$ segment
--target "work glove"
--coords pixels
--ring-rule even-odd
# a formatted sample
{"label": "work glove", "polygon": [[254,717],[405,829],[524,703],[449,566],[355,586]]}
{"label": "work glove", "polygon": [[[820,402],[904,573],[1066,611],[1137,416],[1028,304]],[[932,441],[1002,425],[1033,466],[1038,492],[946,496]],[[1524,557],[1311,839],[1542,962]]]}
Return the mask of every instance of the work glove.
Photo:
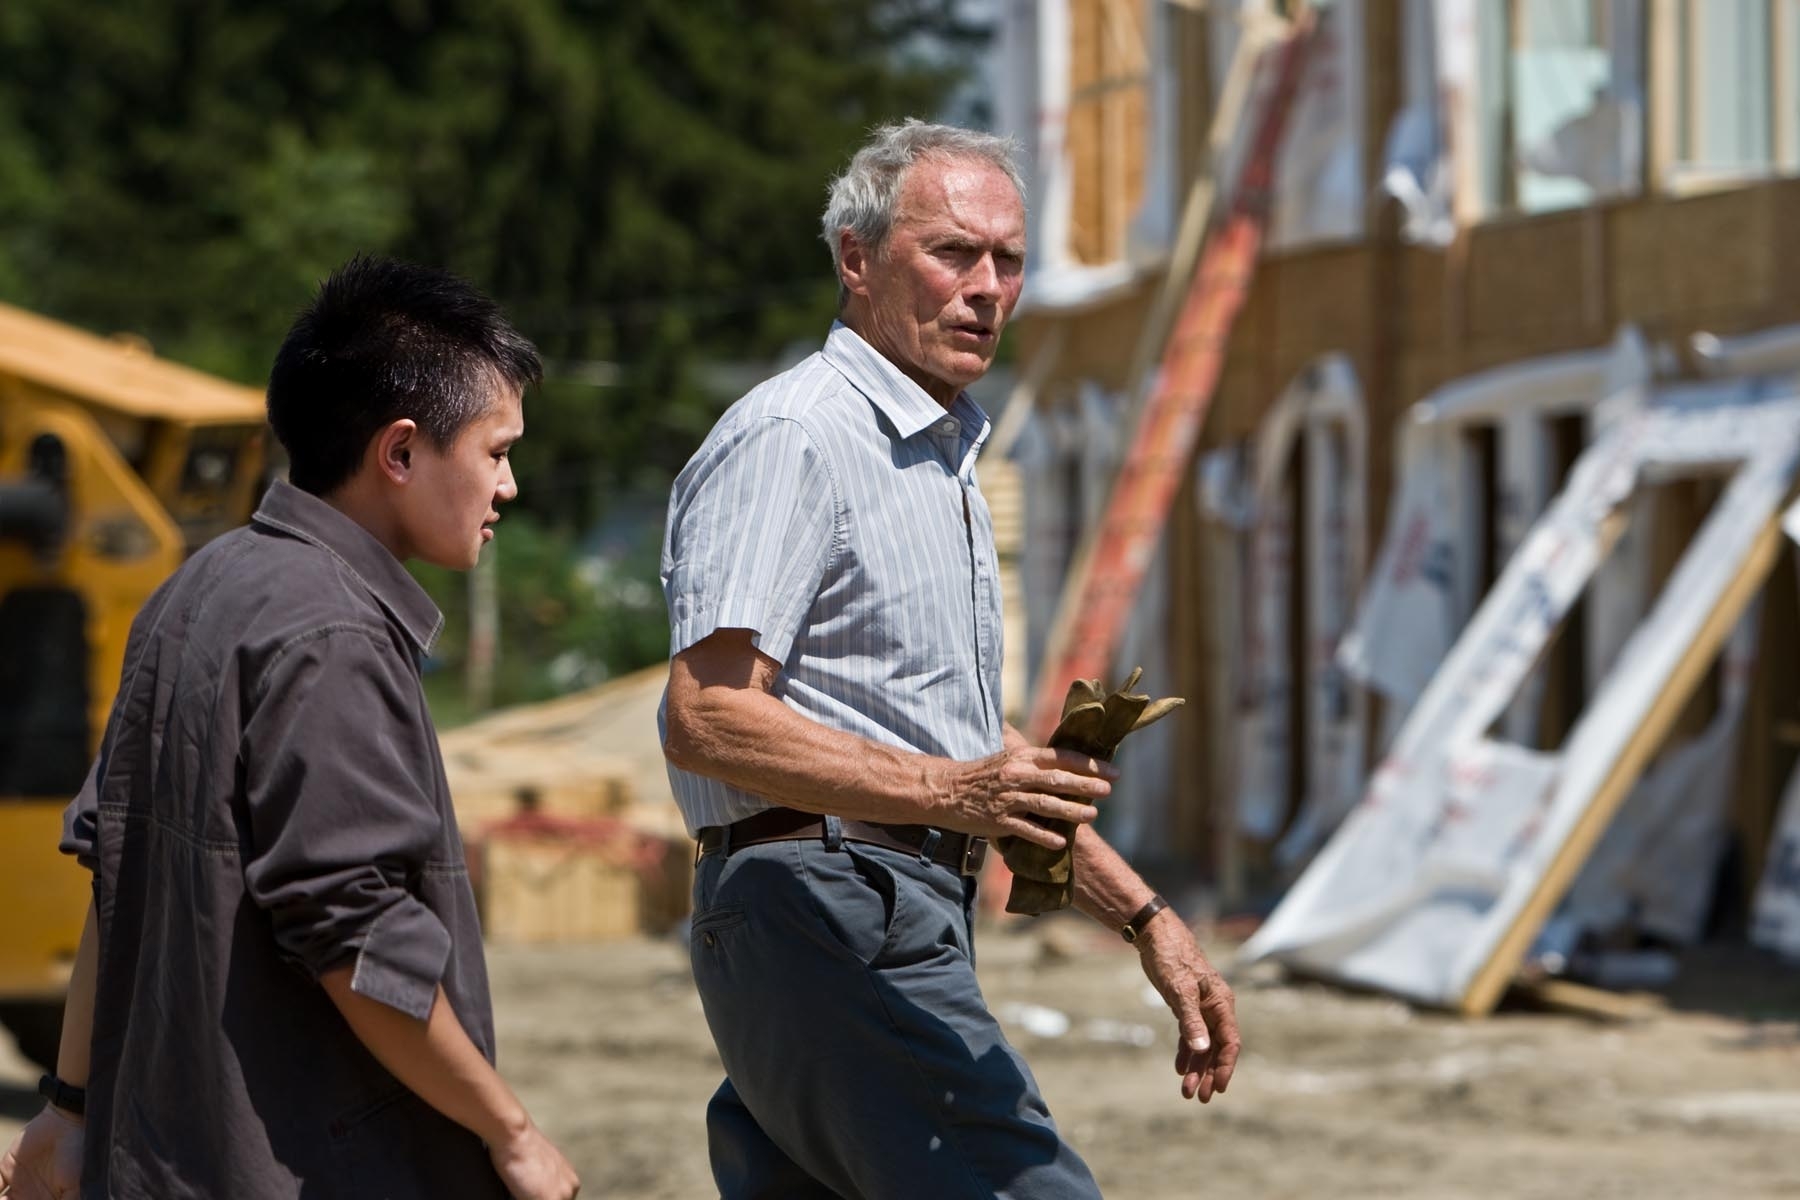
{"label": "work glove", "polygon": [[[1104,694],[1100,680],[1074,680],[1068,688],[1060,722],[1047,743],[1052,749],[1067,749],[1111,762],[1125,736],[1151,724],[1183,704],[1185,699],[1175,697],[1153,700],[1147,695],[1129,694],[1143,672],[1138,667],[1119,689]],[[1073,897],[1073,850],[1076,825],[1071,821],[1034,817],[1030,819],[1065,836],[1067,844],[1057,851],[1014,837],[1002,837],[996,842],[1014,878],[1005,911],[1033,915],[1069,907]]]}

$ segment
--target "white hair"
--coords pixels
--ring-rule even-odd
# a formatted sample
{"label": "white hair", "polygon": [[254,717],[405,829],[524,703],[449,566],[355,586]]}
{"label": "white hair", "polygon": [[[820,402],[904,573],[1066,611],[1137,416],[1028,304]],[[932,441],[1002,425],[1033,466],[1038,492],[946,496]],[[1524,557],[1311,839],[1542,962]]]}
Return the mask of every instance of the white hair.
{"label": "white hair", "polygon": [[1017,162],[1019,144],[1012,138],[909,118],[900,123],[876,127],[867,143],[858,150],[843,173],[831,182],[822,221],[822,236],[830,251],[834,268],[841,268],[840,234],[847,229],[865,249],[878,251],[891,231],[905,174],[920,159],[973,160],[989,164],[1005,173],[1024,201],[1025,187]]}

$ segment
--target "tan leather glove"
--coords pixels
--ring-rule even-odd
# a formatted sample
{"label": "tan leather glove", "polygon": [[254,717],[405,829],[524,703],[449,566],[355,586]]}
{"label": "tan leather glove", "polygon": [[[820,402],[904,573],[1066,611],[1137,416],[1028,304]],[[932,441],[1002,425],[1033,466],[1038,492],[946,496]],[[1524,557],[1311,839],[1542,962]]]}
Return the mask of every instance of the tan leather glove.
{"label": "tan leather glove", "polygon": [[[1178,697],[1153,700],[1147,695],[1129,694],[1143,672],[1138,667],[1120,688],[1105,694],[1099,680],[1073,680],[1064,701],[1062,718],[1047,744],[1052,748],[1073,750],[1109,762],[1127,734],[1154,723],[1186,701]],[[1070,839],[1062,850],[1052,850],[1011,836],[996,841],[1014,878],[1006,907],[1007,912],[1033,915],[1065,908],[1072,902],[1074,822],[1031,818]]]}

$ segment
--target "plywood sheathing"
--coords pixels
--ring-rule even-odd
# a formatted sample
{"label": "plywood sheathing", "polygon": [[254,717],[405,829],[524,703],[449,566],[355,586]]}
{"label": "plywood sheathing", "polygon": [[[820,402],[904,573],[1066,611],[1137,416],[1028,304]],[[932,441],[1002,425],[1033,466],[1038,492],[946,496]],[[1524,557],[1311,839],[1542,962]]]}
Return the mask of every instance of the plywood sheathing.
{"label": "plywood sheathing", "polygon": [[1107,303],[1074,315],[1048,315],[1024,318],[1018,331],[1021,336],[1017,362],[1031,362],[1039,341],[1054,322],[1063,328],[1064,338],[1052,379],[1044,388],[1044,403],[1055,403],[1057,389],[1082,380],[1092,381],[1112,392],[1127,387],[1131,352],[1154,299],[1157,280],[1148,278]]}
{"label": "plywood sheathing", "polygon": [[1639,322],[1650,328],[1679,324],[1717,314],[1759,309],[1778,302],[1778,272],[1792,273],[1791,264],[1779,262],[1773,253],[1778,203],[1790,206],[1780,219],[1792,223],[1791,207],[1800,197],[1791,184],[1773,184],[1689,198],[1622,205],[1611,210],[1609,255],[1615,274],[1616,322]]}
{"label": "plywood sheathing", "polygon": [[1097,264],[1123,258],[1129,224],[1142,203],[1146,147],[1150,126],[1147,64],[1143,39],[1144,7],[1129,0],[1069,0],[1071,44],[1067,143],[1072,167],[1070,247],[1079,261]]}
{"label": "plywood sheathing", "polygon": [[1597,291],[1603,290],[1603,282],[1583,267],[1591,260],[1588,244],[1596,230],[1582,212],[1572,211],[1524,221],[1504,221],[1482,229],[1470,240],[1465,286],[1466,342],[1511,346],[1523,341],[1592,344],[1604,343],[1613,334],[1604,321],[1592,322]]}

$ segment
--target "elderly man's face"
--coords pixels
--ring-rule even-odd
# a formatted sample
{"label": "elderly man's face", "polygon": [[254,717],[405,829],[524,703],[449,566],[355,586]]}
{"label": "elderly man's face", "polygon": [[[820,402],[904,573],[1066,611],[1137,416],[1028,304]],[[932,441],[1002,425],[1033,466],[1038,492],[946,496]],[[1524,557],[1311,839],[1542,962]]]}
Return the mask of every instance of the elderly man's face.
{"label": "elderly man's face", "polygon": [[1020,196],[1005,172],[979,159],[925,159],[909,169],[903,181],[893,227],[883,248],[869,255],[846,236],[844,247],[845,284],[868,304],[858,332],[945,407],[988,369],[1022,286],[1025,246],[1025,212]]}

